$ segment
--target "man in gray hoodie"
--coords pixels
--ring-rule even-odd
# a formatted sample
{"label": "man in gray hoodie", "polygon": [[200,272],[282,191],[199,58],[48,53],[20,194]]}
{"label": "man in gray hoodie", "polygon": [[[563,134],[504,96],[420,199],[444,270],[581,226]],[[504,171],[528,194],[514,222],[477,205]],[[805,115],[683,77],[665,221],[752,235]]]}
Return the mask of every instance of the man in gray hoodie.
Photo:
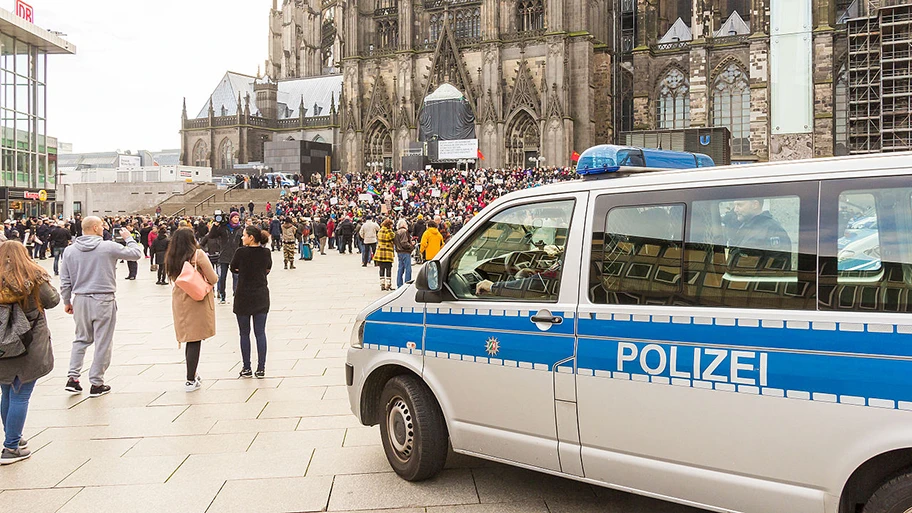
{"label": "man in gray hoodie", "polygon": [[117,309],[115,298],[116,284],[115,271],[118,260],[137,261],[143,257],[143,249],[132,237],[131,233],[124,228],[119,231],[126,245],[103,240],[104,224],[99,217],[89,216],[82,221],[83,235],[76,238],[74,244],[65,249],[60,262],[61,295],[66,313],[74,315],[76,326],[76,339],[73,343],[66,392],[81,393],[82,389],[79,380],[87,348],[95,342],[95,355],[89,374],[91,386],[90,397],[97,397],[110,392],[110,386],[104,384],[104,373],[110,364]]}

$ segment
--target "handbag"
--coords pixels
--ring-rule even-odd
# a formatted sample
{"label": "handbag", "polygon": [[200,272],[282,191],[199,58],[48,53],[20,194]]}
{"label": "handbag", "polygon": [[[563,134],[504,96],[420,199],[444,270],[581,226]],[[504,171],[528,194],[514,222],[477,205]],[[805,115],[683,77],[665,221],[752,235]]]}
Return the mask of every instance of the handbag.
{"label": "handbag", "polygon": [[189,296],[196,301],[202,301],[209,293],[214,288],[202,275],[196,266],[188,261],[184,261],[181,273],[175,281],[175,285],[183,290]]}

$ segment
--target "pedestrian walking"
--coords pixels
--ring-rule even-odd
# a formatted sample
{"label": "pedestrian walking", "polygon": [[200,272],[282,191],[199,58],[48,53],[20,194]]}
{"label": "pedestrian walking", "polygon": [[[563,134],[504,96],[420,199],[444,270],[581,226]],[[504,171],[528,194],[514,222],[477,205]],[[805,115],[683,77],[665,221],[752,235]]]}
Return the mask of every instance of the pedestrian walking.
{"label": "pedestrian walking", "polygon": [[[270,300],[267,277],[272,267],[272,256],[268,248],[263,246],[269,242],[268,233],[254,226],[249,226],[244,229],[243,246],[236,251],[230,265],[231,271],[239,276],[233,309],[238,323],[243,366],[239,378],[248,378],[254,375],[258,378],[265,378],[265,370],[267,346],[265,327],[270,304]],[[250,338],[251,322],[256,340],[258,364],[255,374],[251,371],[251,342]]]}
{"label": "pedestrian walking", "polygon": [[392,285],[391,270],[394,259],[394,244],[395,234],[392,229],[392,220],[387,218],[383,220],[379,231],[376,236],[377,242],[377,248],[373,257],[379,268],[381,289],[385,291],[392,290]]}
{"label": "pedestrian walking", "polygon": [[110,392],[110,386],[104,384],[104,374],[110,364],[117,309],[115,294],[116,290],[116,264],[118,260],[139,260],[142,256],[142,249],[127,230],[121,230],[121,237],[125,240],[126,246],[102,239],[104,225],[100,217],[88,216],[82,222],[83,235],[77,238],[74,243],[64,251],[60,267],[61,295],[67,313],[75,316],[76,338],[73,345],[66,389],[70,393],[81,393],[82,389],[79,380],[88,346],[95,345],[95,354],[89,374],[91,388],[89,397],[97,397]]}
{"label": "pedestrian walking", "polygon": [[59,275],[59,265],[60,257],[70,242],[70,231],[63,227],[65,223],[63,221],[59,221],[55,227],[51,231],[49,236],[52,254],[54,261],[53,267],[55,275]]}
{"label": "pedestrian walking", "polygon": [[28,410],[30,397],[38,379],[48,375],[54,368],[54,359],[49,330],[44,310],[57,306],[60,300],[58,293],[49,283],[50,278],[44,270],[32,261],[24,246],[17,241],[0,242],[0,321],[0,341],[6,341],[8,333],[2,333],[8,326],[18,331],[20,340],[29,339],[27,348],[23,343],[21,349],[28,349],[21,356],[0,359],[0,413],[4,430],[3,450],[0,454],[0,465],[7,465],[30,457],[27,441],[22,436]]}
{"label": "pedestrian walking", "polygon": [[401,287],[406,282],[411,281],[411,254],[415,248],[408,230],[408,222],[404,219],[400,219],[397,224],[397,229],[394,240],[394,247],[397,257],[398,264],[397,269],[397,288]]}
{"label": "pedestrian walking", "polygon": [[[172,288],[172,312],[175,334],[179,345],[185,344],[186,372],[185,392],[192,392],[201,388],[201,380],[197,372],[200,356],[202,341],[213,337],[216,333],[213,289],[210,289],[203,299],[198,301],[193,298],[178,285]],[[168,276],[173,283],[181,274],[187,261],[202,277],[209,285],[215,285],[219,279],[211,264],[209,257],[196,242],[193,232],[189,229],[181,229],[176,231],[170,241],[164,260]]]}
{"label": "pedestrian walking", "polygon": [[169,243],[169,239],[167,233],[167,229],[164,224],[159,227],[158,234],[152,245],[151,249],[153,254],[153,262],[157,267],[157,285],[167,285],[167,274],[164,262]]}

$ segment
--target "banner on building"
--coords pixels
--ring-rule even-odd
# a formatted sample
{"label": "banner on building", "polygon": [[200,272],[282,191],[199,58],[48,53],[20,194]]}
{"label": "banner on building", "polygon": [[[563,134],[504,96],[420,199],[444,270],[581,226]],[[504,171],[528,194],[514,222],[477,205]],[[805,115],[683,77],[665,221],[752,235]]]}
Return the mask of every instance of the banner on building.
{"label": "banner on building", "polygon": [[438,159],[476,159],[478,152],[478,139],[460,139],[458,140],[444,140],[438,141]]}

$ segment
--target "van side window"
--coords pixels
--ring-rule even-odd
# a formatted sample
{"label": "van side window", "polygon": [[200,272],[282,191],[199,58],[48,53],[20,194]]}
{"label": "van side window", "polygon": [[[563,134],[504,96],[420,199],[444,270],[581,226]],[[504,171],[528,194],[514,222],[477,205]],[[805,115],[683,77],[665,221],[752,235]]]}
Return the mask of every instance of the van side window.
{"label": "van side window", "polygon": [[604,232],[594,234],[592,260],[593,268],[590,274],[590,298],[594,303],[625,304],[671,304],[681,288],[684,218],[685,208],[683,204],[615,207],[607,213]]}
{"label": "van side window", "polygon": [[457,298],[499,301],[522,301],[557,302],[564,257],[574,205],[573,199],[515,206],[498,213],[457,250],[449,264],[447,283]]}
{"label": "van side window", "polygon": [[593,235],[587,297],[595,304],[651,304],[686,306],[782,309],[816,309],[818,182],[784,183],[709,187],[652,192],[600,194],[595,200],[592,224]]}
{"label": "van side window", "polygon": [[822,309],[885,312],[912,312],[912,216],[912,189],[906,179],[882,178],[875,181],[866,179],[850,180],[824,184],[821,205],[821,226],[826,228],[821,233],[820,303]]}
{"label": "van side window", "polygon": [[801,201],[798,196],[741,196],[695,201],[692,205],[688,239],[685,245],[685,259],[687,270],[685,294],[696,305],[750,308],[804,308],[801,299],[792,302],[791,298],[803,298],[809,293],[798,281],[798,250]]}

